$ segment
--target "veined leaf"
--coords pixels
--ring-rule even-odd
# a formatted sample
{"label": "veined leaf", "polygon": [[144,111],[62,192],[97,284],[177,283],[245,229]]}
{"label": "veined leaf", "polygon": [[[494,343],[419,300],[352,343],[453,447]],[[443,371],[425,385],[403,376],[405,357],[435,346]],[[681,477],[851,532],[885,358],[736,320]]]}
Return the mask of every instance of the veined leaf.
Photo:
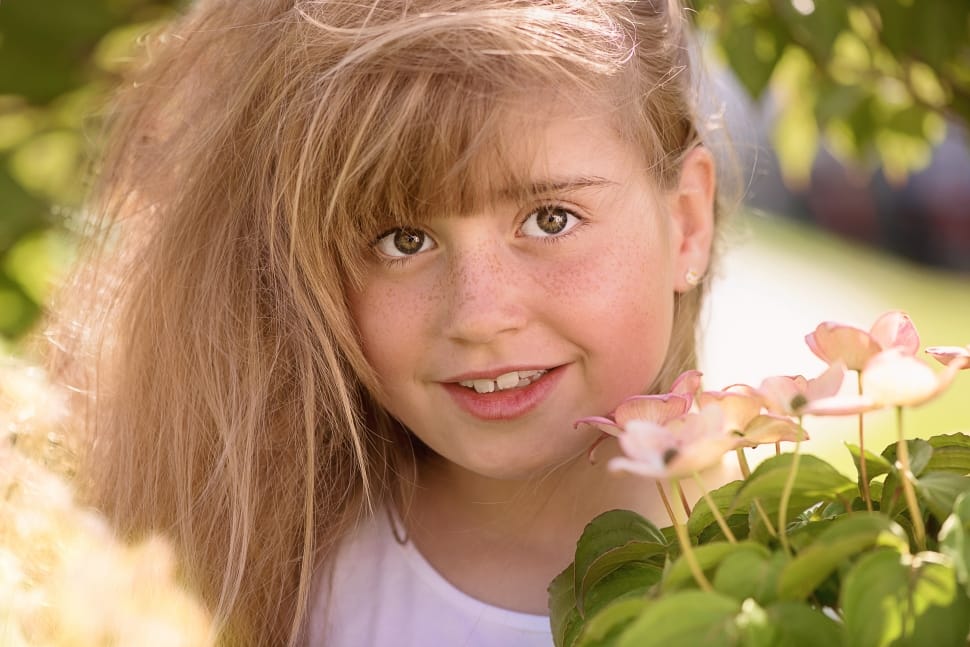
{"label": "veined leaf", "polygon": [[941,554],[927,552],[912,556],[885,549],[866,555],[847,573],[842,590],[842,606],[845,618],[846,644],[855,647],[917,647],[929,645],[965,645],[970,626],[970,602],[963,587],[958,586],[955,570]]}
{"label": "veined leaf", "polygon": [[908,540],[902,528],[879,513],[857,513],[836,520],[788,564],[782,572],[779,582],[779,595],[782,599],[804,600],[840,565],[859,553],[874,546],[882,545],[891,546],[902,552],[908,551]]}
{"label": "veined leaf", "polygon": [[587,525],[577,544],[573,585],[576,606],[580,614],[584,614],[584,601],[587,591],[603,577],[624,563],[635,561],[644,561],[652,557],[665,554],[668,546],[663,534],[652,524],[641,516],[628,510],[613,510],[600,515]]}

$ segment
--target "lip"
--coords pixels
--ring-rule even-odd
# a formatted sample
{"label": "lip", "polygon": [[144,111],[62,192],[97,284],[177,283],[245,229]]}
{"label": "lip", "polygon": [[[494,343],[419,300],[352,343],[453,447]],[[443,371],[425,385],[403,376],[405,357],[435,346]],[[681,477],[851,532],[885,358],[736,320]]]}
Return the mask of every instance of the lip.
{"label": "lip", "polygon": [[[547,369],[535,368],[506,368],[495,371],[469,373],[454,377],[440,384],[461,409],[475,418],[491,421],[511,420],[525,415],[537,407],[549,396],[564,374],[565,365]],[[539,379],[527,386],[484,394],[477,393],[474,389],[461,386],[457,382],[475,379],[494,379],[505,373],[513,371],[529,371],[531,370],[548,370]]]}

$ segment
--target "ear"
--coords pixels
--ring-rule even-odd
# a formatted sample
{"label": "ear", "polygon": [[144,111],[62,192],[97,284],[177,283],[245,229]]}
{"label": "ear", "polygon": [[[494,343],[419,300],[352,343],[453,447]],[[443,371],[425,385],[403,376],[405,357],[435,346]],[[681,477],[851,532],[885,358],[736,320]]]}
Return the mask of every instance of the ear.
{"label": "ear", "polygon": [[709,265],[714,232],[714,202],[716,183],[715,163],[709,151],[704,146],[697,146],[687,154],[683,162],[677,186],[667,194],[668,207],[671,220],[671,240],[673,256],[674,288],[676,292],[686,292],[694,288],[685,278],[690,270],[700,276],[705,275]]}

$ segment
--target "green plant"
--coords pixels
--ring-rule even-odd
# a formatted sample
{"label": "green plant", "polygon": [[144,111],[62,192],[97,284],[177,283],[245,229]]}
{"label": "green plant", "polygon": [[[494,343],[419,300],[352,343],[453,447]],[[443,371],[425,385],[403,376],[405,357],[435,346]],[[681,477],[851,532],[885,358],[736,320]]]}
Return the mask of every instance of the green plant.
{"label": "green plant", "polygon": [[[947,387],[960,369],[970,367],[970,348],[926,349],[946,366],[939,374],[915,357],[920,339],[906,314],[891,311],[879,319],[870,331],[824,322],[807,339],[811,349],[831,366],[818,378],[772,377],[756,388],[740,384],[718,392],[700,392],[697,376],[685,376],[668,395],[636,397],[621,405],[612,417],[581,420],[617,437],[626,456],[611,461],[611,467],[650,476],[677,493],[680,482],[712,462],[706,450],[711,442],[736,452],[744,478],[709,492],[690,509],[678,510],[679,496],[665,498],[673,526],[661,529],[632,511],[614,510],[593,519],[579,539],[574,562],[549,586],[554,643],[559,647],[679,645],[785,647],[840,645],[855,647],[968,645],[970,616],[970,436],[958,433],[906,440],[903,431],[903,410],[932,399]],[[846,445],[856,464],[857,480],[849,479],[821,458],[800,452],[803,415],[858,415],[859,443]],[[897,410],[898,440],[876,454],[864,448],[863,413],[886,406]],[[776,454],[749,471],[744,446],[793,439],[794,451]],[[858,393],[839,395],[840,382],[851,370],[858,374]]]}

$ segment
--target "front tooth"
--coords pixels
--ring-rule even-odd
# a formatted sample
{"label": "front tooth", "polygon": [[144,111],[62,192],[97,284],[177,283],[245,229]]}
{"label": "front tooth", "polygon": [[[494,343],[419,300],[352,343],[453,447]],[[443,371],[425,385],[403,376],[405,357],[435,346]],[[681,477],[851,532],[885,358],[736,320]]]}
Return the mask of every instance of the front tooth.
{"label": "front tooth", "polygon": [[486,380],[473,380],[473,387],[476,392],[480,394],[484,394],[493,392],[495,390],[496,386],[494,381],[485,379]]}
{"label": "front tooth", "polygon": [[519,382],[519,374],[516,370],[499,376],[496,379],[497,387],[501,390],[513,387],[518,386]]}

